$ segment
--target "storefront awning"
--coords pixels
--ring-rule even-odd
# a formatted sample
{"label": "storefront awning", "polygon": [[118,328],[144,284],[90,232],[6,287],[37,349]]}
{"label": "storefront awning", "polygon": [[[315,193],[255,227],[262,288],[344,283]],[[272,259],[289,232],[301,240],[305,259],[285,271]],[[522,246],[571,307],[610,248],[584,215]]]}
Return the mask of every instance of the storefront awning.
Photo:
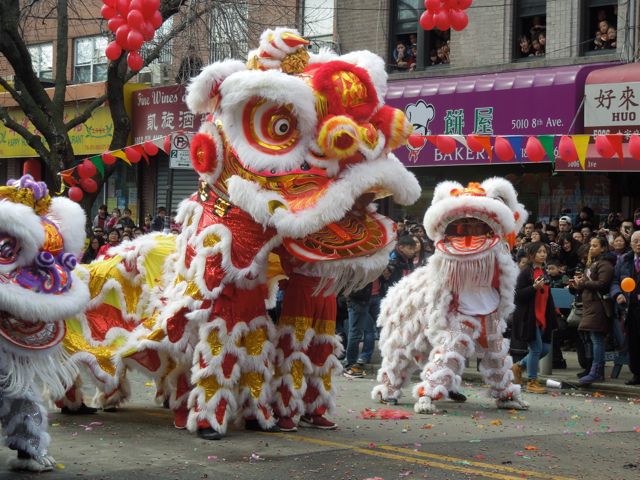
{"label": "storefront awning", "polygon": [[[595,70],[610,66],[611,62],[537,69],[527,69],[483,75],[411,79],[390,81],[386,99],[387,103],[404,111],[414,126],[416,133],[427,135],[447,134],[526,135],[581,133],[583,128],[582,115],[578,115],[584,93],[584,85],[588,74]],[[474,153],[461,145],[453,155],[443,155],[427,143],[419,149],[412,147],[402,147],[395,152],[407,166],[436,166],[489,164],[490,160],[485,153]],[[513,162],[527,161],[526,157]]]}

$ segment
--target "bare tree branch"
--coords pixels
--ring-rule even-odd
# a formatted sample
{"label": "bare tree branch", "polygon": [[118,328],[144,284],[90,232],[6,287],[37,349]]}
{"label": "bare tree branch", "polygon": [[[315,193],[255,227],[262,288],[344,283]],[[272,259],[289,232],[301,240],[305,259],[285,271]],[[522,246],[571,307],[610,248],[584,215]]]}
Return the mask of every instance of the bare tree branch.
{"label": "bare tree branch", "polygon": [[55,90],[54,88],[53,104],[64,109],[64,102],[67,83],[66,74],[66,70],[68,62],[68,25],[67,0],[58,0],[57,22],[56,51]]}

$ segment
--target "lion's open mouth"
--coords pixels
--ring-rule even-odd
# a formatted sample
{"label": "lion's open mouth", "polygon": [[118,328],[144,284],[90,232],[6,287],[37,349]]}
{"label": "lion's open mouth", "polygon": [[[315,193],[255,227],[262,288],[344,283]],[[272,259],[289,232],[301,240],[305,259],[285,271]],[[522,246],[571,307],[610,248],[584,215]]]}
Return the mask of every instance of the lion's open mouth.
{"label": "lion's open mouth", "polygon": [[444,230],[444,238],[436,244],[437,248],[445,253],[452,255],[465,255],[476,254],[488,250],[493,247],[500,241],[500,237],[495,233],[495,229],[490,224],[489,219],[482,219],[470,216],[468,217],[458,218],[447,224]]}

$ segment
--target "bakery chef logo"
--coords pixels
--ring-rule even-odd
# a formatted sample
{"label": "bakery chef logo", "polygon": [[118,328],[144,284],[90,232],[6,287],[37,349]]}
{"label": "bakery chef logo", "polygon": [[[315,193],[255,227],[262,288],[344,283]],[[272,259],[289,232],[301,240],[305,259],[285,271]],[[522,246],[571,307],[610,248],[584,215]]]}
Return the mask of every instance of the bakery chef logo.
{"label": "bakery chef logo", "polygon": [[[427,135],[432,135],[429,127],[435,116],[435,108],[432,104],[428,104],[422,100],[418,100],[415,104],[408,104],[405,108],[405,114],[409,121],[412,125],[414,134],[426,136]],[[426,138],[423,138],[421,143],[410,143],[406,145],[409,151],[409,160],[413,163],[417,163],[419,154],[426,143]]]}

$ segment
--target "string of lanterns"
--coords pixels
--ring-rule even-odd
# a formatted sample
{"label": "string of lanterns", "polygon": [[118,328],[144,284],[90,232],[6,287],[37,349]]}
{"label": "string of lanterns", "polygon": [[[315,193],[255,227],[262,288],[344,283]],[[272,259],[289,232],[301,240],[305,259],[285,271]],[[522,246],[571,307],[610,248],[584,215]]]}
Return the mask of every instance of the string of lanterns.
{"label": "string of lanterns", "polygon": [[[527,158],[534,162],[541,162],[546,156],[553,162],[558,158],[568,163],[579,161],[584,171],[587,150],[593,138],[597,154],[604,158],[612,158],[617,155],[621,162],[625,159],[623,148],[625,135],[621,134],[593,135],[586,134],[564,135],[477,135],[473,134],[465,135],[422,135],[414,134],[409,137],[408,143],[412,149],[421,149],[428,141],[444,155],[449,155],[454,153],[459,143],[475,153],[486,152],[490,160],[494,155],[501,161],[510,161],[514,159],[521,159],[523,146]],[[627,143],[627,149],[630,156],[635,160],[640,161],[640,135],[631,134]]]}

